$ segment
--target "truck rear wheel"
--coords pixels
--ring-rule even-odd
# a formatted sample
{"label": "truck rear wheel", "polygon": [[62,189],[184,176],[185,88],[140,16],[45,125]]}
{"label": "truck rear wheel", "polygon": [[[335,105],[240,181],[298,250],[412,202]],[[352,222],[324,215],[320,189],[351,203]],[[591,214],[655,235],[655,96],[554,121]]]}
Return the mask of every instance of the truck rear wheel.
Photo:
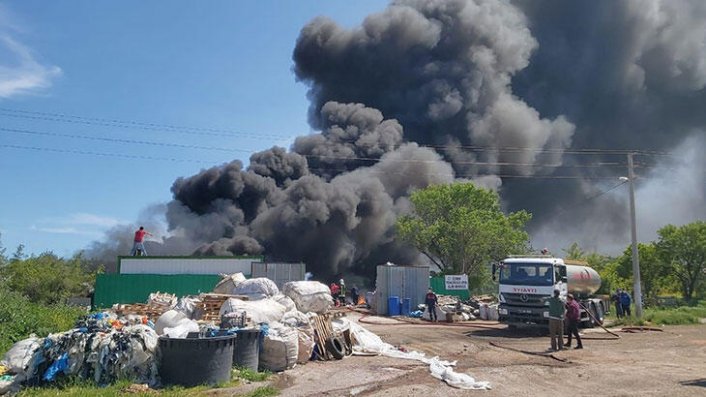
{"label": "truck rear wheel", "polygon": [[590,314],[587,322],[586,323],[586,327],[588,328],[592,328],[599,324],[596,321],[597,318],[599,318],[595,304],[591,302],[587,309],[589,309],[588,310]]}

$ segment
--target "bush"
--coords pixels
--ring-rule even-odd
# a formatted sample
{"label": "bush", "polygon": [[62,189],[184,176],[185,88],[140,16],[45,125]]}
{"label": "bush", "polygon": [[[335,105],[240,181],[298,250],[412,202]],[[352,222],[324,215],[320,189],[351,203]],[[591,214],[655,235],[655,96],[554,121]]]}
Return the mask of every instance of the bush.
{"label": "bush", "polygon": [[626,325],[676,325],[699,324],[702,318],[706,318],[706,302],[702,302],[695,306],[682,306],[674,308],[648,308],[644,309],[643,318],[638,321],[634,316],[629,318],[617,319],[612,323],[613,326]]}
{"label": "bush", "polygon": [[33,302],[19,293],[10,291],[0,283],[0,357],[16,342],[26,338],[33,333],[42,338],[50,333],[59,332],[73,328],[78,317],[86,312],[82,309],[59,304],[53,305],[45,305]]}

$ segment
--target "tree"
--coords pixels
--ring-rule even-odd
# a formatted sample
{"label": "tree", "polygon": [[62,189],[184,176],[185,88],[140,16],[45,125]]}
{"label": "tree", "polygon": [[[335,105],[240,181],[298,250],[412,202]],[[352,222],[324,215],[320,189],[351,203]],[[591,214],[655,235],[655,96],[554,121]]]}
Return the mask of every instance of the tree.
{"label": "tree", "polygon": [[[640,243],[638,246],[641,282],[642,282],[642,291],[646,301],[654,301],[657,295],[660,291],[669,287],[671,268],[670,263],[664,260],[658,255],[657,246],[653,243]],[[623,254],[618,260],[617,273],[620,277],[629,281],[631,287],[633,282],[632,259],[632,250],[630,245],[625,250]]]}
{"label": "tree", "polygon": [[477,284],[487,277],[489,272],[486,265],[493,261],[498,261],[510,254],[521,254],[528,251],[528,235],[523,228],[532,216],[524,210],[506,215],[501,211],[497,194],[469,183],[455,183],[444,185],[436,185],[414,192],[411,197],[414,213],[399,218],[397,224],[397,234],[405,241],[413,245],[445,274],[469,274],[472,284]]}
{"label": "tree", "polygon": [[690,301],[705,278],[704,272],[706,268],[706,221],[697,221],[692,223],[678,227],[673,225],[667,225],[658,231],[659,239],[657,243],[657,251],[659,256],[671,266],[672,273],[677,279],[681,287],[683,298]]}
{"label": "tree", "polygon": [[21,294],[36,303],[48,304],[63,303],[68,297],[85,295],[94,283],[95,274],[87,271],[83,263],[83,258],[79,255],[69,259],[63,259],[50,252],[35,256],[31,256],[26,259],[13,259],[7,265],[0,269],[0,279],[4,279],[6,288]]}

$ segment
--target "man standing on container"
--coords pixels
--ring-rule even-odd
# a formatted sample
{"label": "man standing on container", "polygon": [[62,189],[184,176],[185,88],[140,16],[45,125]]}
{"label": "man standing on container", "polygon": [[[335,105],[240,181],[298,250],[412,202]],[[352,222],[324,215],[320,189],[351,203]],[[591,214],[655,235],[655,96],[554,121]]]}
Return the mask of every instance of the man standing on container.
{"label": "man standing on container", "polygon": [[438,322],[436,311],[436,307],[438,303],[438,299],[436,295],[430,287],[427,293],[425,299],[425,304],[426,304],[430,314],[430,321]]}
{"label": "man standing on container", "polygon": [[554,291],[553,297],[548,299],[549,307],[549,332],[551,340],[551,350],[555,351],[563,349],[563,322],[565,310],[564,302],[559,298],[560,292],[558,289]]}
{"label": "man standing on container", "polygon": [[146,256],[147,254],[143,243],[145,235],[152,236],[152,234],[146,231],[143,226],[140,226],[138,230],[134,233],[134,242],[133,247],[130,253],[131,256],[136,256],[139,250],[141,256]]}

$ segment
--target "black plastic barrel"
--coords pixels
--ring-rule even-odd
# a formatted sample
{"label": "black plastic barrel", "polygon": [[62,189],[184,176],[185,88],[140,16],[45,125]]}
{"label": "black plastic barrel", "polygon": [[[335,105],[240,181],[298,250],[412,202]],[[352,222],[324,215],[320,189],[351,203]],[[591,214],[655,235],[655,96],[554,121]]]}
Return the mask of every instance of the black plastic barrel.
{"label": "black plastic barrel", "polygon": [[233,356],[233,365],[238,367],[247,368],[256,371],[258,370],[259,360],[259,342],[260,330],[256,329],[239,329],[237,334]]}
{"label": "black plastic barrel", "polygon": [[233,352],[236,338],[234,334],[228,336],[192,339],[186,339],[159,337],[160,355],[159,374],[164,385],[180,385],[188,387],[205,384],[212,385],[230,381],[233,362]]}

